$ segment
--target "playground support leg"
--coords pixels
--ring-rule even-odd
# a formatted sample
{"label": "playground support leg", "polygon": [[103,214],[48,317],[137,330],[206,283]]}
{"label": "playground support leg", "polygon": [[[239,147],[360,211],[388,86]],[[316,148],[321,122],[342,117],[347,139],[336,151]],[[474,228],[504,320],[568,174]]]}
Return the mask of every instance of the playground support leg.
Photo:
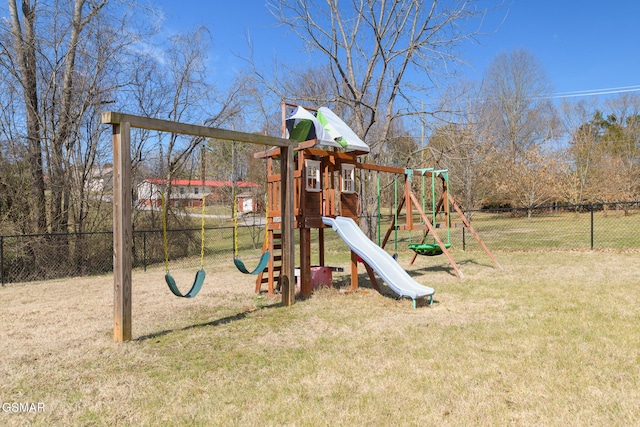
{"label": "playground support leg", "polygon": [[358,288],[358,262],[357,258],[358,258],[357,254],[355,252],[351,251],[351,290],[355,292]]}
{"label": "playground support leg", "polygon": [[463,274],[449,253],[441,239],[439,237],[429,219],[422,210],[420,205],[414,194],[410,193],[411,202],[412,202],[418,211],[427,227],[429,232],[433,235],[437,243],[440,247],[444,255],[446,256],[457,275],[461,279],[465,278]]}
{"label": "playground support leg", "polygon": [[462,220],[465,227],[469,229],[469,230],[480,245],[493,262],[496,268],[502,270],[502,267],[495,258],[491,252],[481,239],[477,232],[473,227],[460,208],[451,195],[449,195],[449,200],[451,204]]}
{"label": "playground support leg", "polygon": [[318,229],[319,252],[318,265],[323,266],[325,265],[325,247],[324,232],[324,228],[323,228]]}
{"label": "playground support leg", "polygon": [[301,228],[300,231],[300,296],[303,298],[309,297],[312,292],[311,279],[310,275],[311,269],[311,254],[310,229],[306,228]]}
{"label": "playground support leg", "polygon": [[372,268],[365,262],[363,262],[370,280],[372,287],[379,293],[380,293],[380,289],[379,287]]}
{"label": "playground support leg", "polygon": [[282,269],[281,273],[282,303],[285,307],[295,304],[295,282],[294,278],[295,258],[294,225],[295,220],[294,211],[294,171],[295,167],[294,158],[294,151],[292,146],[281,147],[281,156],[283,160],[281,175],[282,182],[281,189],[282,213]]}
{"label": "playground support leg", "polygon": [[430,306],[430,308],[433,304],[433,295],[429,295],[429,296],[421,298],[419,298],[419,300],[424,301],[420,303],[418,303],[418,299],[415,299],[413,299],[413,308],[415,309],[419,306],[417,305],[424,306],[425,304],[424,300],[425,302],[426,300],[426,305]]}
{"label": "playground support leg", "polygon": [[114,340],[118,342],[130,341],[132,336],[132,278],[131,274],[132,268],[132,217],[131,169],[130,148],[130,125],[127,121],[113,125],[113,160],[114,164],[113,185],[114,200],[113,204],[114,226],[113,240],[114,272]]}

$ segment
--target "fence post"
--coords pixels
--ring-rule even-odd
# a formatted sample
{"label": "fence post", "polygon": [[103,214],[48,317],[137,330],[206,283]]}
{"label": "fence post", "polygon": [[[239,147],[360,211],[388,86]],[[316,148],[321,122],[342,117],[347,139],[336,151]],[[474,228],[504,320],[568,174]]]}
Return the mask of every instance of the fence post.
{"label": "fence post", "polygon": [[143,231],[143,271],[146,272],[147,270],[147,232],[145,231]]}
{"label": "fence post", "polygon": [[0,236],[0,280],[1,286],[5,287],[4,286],[4,264],[3,243],[3,236]]}
{"label": "fence post", "polygon": [[465,251],[466,249],[465,231],[466,226],[465,228],[463,225],[462,230],[462,250]]}
{"label": "fence post", "polygon": [[593,204],[590,204],[590,245],[592,251],[594,248],[594,208]]}
{"label": "fence post", "polygon": [[[466,228],[463,224],[462,231],[462,250],[465,251],[466,251],[466,239],[465,230]],[[471,221],[469,217],[468,212],[463,212],[466,218],[467,218],[470,224],[470,220]]]}

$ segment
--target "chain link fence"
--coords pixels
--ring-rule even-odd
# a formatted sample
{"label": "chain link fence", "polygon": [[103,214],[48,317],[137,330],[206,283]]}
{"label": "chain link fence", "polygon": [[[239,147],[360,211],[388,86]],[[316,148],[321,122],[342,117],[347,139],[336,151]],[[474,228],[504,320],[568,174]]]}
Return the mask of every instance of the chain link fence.
{"label": "chain link fence", "polygon": [[[500,209],[466,212],[473,227],[477,230],[483,241],[491,250],[516,251],[551,250],[559,251],[566,250],[631,250],[640,248],[640,202],[621,202],[577,205],[557,205],[532,208]],[[479,245],[468,230],[455,230],[456,240],[451,242],[465,250],[480,250]]]}
{"label": "chain link fence", "polygon": [[[105,274],[113,271],[113,234],[109,232],[96,232],[90,233],[0,236],[0,280],[2,284]],[[181,268],[201,265],[201,229],[167,230],[168,259],[170,268]],[[164,266],[165,260],[164,238],[162,230],[134,230],[133,237],[132,264],[133,268],[145,270],[149,267]],[[204,255],[207,264],[230,263],[234,253],[233,242],[233,227],[205,228],[205,248]],[[250,259],[261,254],[264,226],[244,226],[238,228],[238,249],[240,254]]]}
{"label": "chain link fence", "polygon": [[[640,250],[640,202],[575,205],[558,205],[542,207],[497,209],[464,212],[486,245],[493,251],[586,250]],[[91,233],[0,236],[0,280],[1,284],[111,273],[113,260],[113,237],[111,232]],[[201,243],[201,229],[168,230],[167,243],[171,268],[196,267],[200,265]],[[133,234],[133,267],[139,269],[162,265],[165,259],[163,232],[158,230],[135,230]],[[232,263],[234,235],[232,227],[205,228],[205,256],[207,265]],[[251,260],[259,258],[262,248],[264,225],[238,227],[238,244],[241,257]],[[443,240],[450,240],[453,250],[480,251],[480,247],[469,231],[462,227],[460,218],[454,213],[448,235],[444,227],[436,229]],[[396,246],[421,240],[421,233],[404,231],[395,241]],[[326,233],[326,239],[338,239],[333,233]],[[394,241],[387,243],[387,248],[393,248]]]}
{"label": "chain link fence", "polygon": [[[529,208],[502,208],[466,211],[464,213],[485,244],[491,251],[598,250],[640,250],[640,202],[619,202],[575,205],[558,205]],[[456,212],[452,210],[451,217],[451,226],[448,231],[443,223],[445,219],[442,213],[438,214],[436,221],[432,220],[432,215],[427,211],[429,219],[438,224],[437,232],[443,243],[450,243],[453,250],[480,251],[481,247],[470,231],[463,226],[462,220]],[[421,242],[424,234],[416,230],[393,232],[385,247],[395,252],[406,249],[407,244]],[[393,215],[384,215],[381,219],[382,236],[393,221]],[[421,224],[421,218],[414,213],[413,224]],[[435,243],[433,236],[427,236],[426,243]],[[399,216],[398,223],[403,224],[405,220],[404,216]]]}

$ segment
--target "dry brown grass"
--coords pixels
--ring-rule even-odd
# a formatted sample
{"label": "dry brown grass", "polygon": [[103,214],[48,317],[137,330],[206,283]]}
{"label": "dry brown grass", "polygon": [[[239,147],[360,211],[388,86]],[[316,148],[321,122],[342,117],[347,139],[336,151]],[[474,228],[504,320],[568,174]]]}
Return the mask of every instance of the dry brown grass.
{"label": "dry brown grass", "polygon": [[[443,258],[420,258],[411,273],[437,290],[435,305],[414,310],[410,302],[380,295],[365,286],[357,294],[328,288],[289,308],[280,307],[277,301],[253,297],[253,278],[236,273],[232,266],[208,266],[206,284],[198,298],[186,301],[172,297],[164,284],[162,270],[134,273],[133,343],[117,344],[112,341],[112,277],[85,278],[1,287],[0,374],[0,402],[44,402],[45,413],[17,414],[0,412],[1,425],[561,425],[640,425],[640,300],[637,253],[543,253],[497,254],[505,270],[494,270],[482,254],[455,253],[467,278],[458,282]],[[172,271],[179,284],[190,285],[195,271]]]}

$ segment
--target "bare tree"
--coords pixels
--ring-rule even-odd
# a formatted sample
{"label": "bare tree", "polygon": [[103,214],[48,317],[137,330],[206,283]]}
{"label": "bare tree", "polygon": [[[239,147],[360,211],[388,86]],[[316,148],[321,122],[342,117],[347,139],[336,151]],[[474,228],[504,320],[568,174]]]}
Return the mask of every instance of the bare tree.
{"label": "bare tree", "polygon": [[[206,79],[205,55],[208,41],[206,28],[202,27],[190,33],[173,35],[165,52],[165,67],[167,91],[165,100],[166,114],[168,119],[176,121],[203,121],[203,107],[211,92],[211,88]],[[165,174],[167,181],[167,193],[171,194],[171,182],[174,175],[185,163],[200,141],[194,138],[186,138],[177,134],[170,134],[165,153]]]}
{"label": "bare tree", "polygon": [[[198,123],[210,126],[243,127],[241,120],[249,96],[254,96],[245,75],[240,73],[226,91],[219,90],[207,75],[207,58],[211,48],[211,40],[207,28],[199,27],[182,33],[176,34],[160,46],[146,46],[132,53],[128,59],[132,70],[128,101],[125,108],[146,116],[155,117],[177,121]],[[134,167],[134,179],[139,180],[153,176],[166,180],[165,195],[169,198],[172,191],[172,181],[176,178],[189,178],[200,179],[202,152],[197,148],[207,146],[206,164],[207,178],[230,179],[230,154],[222,150],[231,144],[174,134],[167,134],[145,131],[135,131],[132,135],[132,144]],[[169,220],[175,220],[170,211]],[[243,145],[238,151],[246,149]]]}
{"label": "bare tree", "polygon": [[635,94],[626,93],[612,99],[608,100],[608,106],[611,112],[605,123],[606,128],[605,137],[606,148],[611,164],[605,177],[605,183],[609,183],[609,201],[629,201],[636,200],[640,194],[640,97]]}
{"label": "bare tree", "polygon": [[568,160],[566,176],[568,199],[574,203],[627,201],[636,200],[640,191],[640,176],[638,172],[640,163],[640,98],[634,95],[625,94],[606,101],[607,113],[583,101],[575,104],[566,103],[563,107],[565,120],[570,135],[566,156]]}
{"label": "bare tree", "polygon": [[576,103],[562,102],[562,121],[566,134],[569,135],[568,144],[564,154],[564,171],[562,193],[565,200],[571,203],[580,204],[584,202],[585,198],[589,198],[588,192],[594,177],[594,164],[597,154],[597,145],[600,134],[598,127],[591,120],[595,113],[595,106],[591,105],[585,100]]}
{"label": "bare tree", "polygon": [[478,209],[485,198],[494,195],[496,186],[492,179],[490,162],[494,149],[489,133],[488,123],[485,119],[487,104],[482,101],[479,86],[471,82],[463,82],[447,91],[442,102],[445,109],[452,112],[441,125],[436,127],[428,138],[428,144],[425,148],[424,163],[434,165],[438,168],[449,170],[450,190],[466,209]]}
{"label": "bare tree", "polygon": [[[122,1],[108,13],[108,0],[63,0],[51,3],[23,0],[20,8],[15,0],[8,0],[10,20],[3,22],[0,32],[0,66],[4,77],[15,82],[14,86],[23,101],[20,107],[24,115],[17,114],[10,118],[21,131],[14,138],[26,138],[27,163],[31,180],[31,193],[27,204],[31,219],[31,232],[64,232],[83,227],[82,218],[86,218],[86,208],[88,194],[84,193],[88,171],[92,167],[104,127],[95,125],[99,120],[99,108],[104,103],[113,100],[112,92],[118,85],[117,56],[123,54],[121,47],[132,41],[126,25],[130,18],[128,6]],[[88,137],[87,129],[96,133]]]}
{"label": "bare tree", "polygon": [[502,149],[511,163],[516,164],[521,156],[528,150],[558,134],[558,126],[555,109],[549,98],[552,88],[544,69],[529,50],[519,49],[499,54],[491,63],[484,77],[484,97],[488,105],[486,121],[492,124],[492,136],[498,148]]}
{"label": "bare tree", "polygon": [[556,153],[547,151],[542,147],[533,146],[521,152],[518,164],[502,163],[502,173],[499,175],[502,179],[495,183],[503,197],[503,199],[513,206],[523,206],[527,208],[527,215],[530,220],[534,208],[557,200],[559,193],[559,188],[562,184],[560,179],[561,175],[561,164]]}
{"label": "bare tree", "polygon": [[7,30],[9,37],[3,38],[2,57],[4,68],[19,82],[24,104],[26,125],[27,155],[27,164],[29,168],[30,180],[30,197],[28,201],[29,210],[32,214],[30,220],[33,225],[33,231],[45,231],[47,226],[41,133],[41,125],[39,117],[39,101],[37,89],[37,75],[36,52],[37,46],[35,29],[36,13],[35,5],[27,0],[22,2],[22,8],[18,8],[15,0],[8,1],[10,16],[9,26]]}
{"label": "bare tree", "polygon": [[[456,49],[464,41],[478,35],[480,29],[469,24],[475,18],[483,15],[486,10],[478,10],[474,1],[420,1],[408,0],[339,2],[335,0],[320,2],[312,0],[285,0],[269,4],[270,10],[280,24],[290,29],[302,40],[309,51],[315,54],[312,58],[320,67],[328,67],[332,87],[318,103],[327,103],[336,108],[361,138],[369,144],[374,158],[383,150],[383,146],[393,138],[394,122],[405,116],[424,117],[419,99],[437,86],[439,80],[447,75],[450,66],[459,59]],[[375,205],[375,198],[365,188],[361,188],[361,202],[365,216]],[[280,99],[296,101],[298,93],[284,92],[285,85],[270,84]],[[438,114],[436,110],[429,110],[428,115]],[[404,128],[398,123],[395,129]],[[310,99],[303,93],[302,99]],[[361,179],[363,185],[367,180]]]}
{"label": "bare tree", "polygon": [[[1,118],[7,142],[14,154],[7,166],[13,176],[6,178],[13,183],[28,183],[29,190],[14,207],[11,219],[25,233],[50,233],[37,243],[24,248],[31,258],[30,265],[35,269],[50,269],[45,254],[53,249],[61,262],[69,261],[71,273],[88,254],[82,234],[89,227],[104,229],[107,217],[92,209],[102,209],[103,199],[95,197],[93,187],[96,170],[105,162],[103,146],[108,131],[100,122],[100,110],[105,102],[114,102],[114,91],[120,84],[119,60],[125,52],[124,46],[133,42],[130,9],[125,0],[110,3],[106,0],[60,0],[53,2],[39,2],[35,0],[7,0],[8,18],[0,23],[0,71],[5,87],[11,90],[11,107]],[[79,232],[75,245],[70,243],[68,232]]]}
{"label": "bare tree", "polygon": [[0,169],[3,173],[0,173],[0,234],[10,234],[29,233],[31,229],[30,224],[33,219],[25,217],[27,213],[23,208],[30,198],[31,184],[31,169],[27,159],[27,148],[18,137],[19,133],[13,117],[18,114],[22,114],[22,110],[16,108],[21,102],[15,99],[19,93],[14,86],[12,79],[0,79]]}
{"label": "bare tree", "polygon": [[[398,0],[380,2],[366,1],[355,1],[344,4],[334,0],[320,3],[312,0],[291,1],[287,0],[269,4],[270,10],[281,25],[289,28],[302,39],[309,50],[319,54],[320,68],[328,65],[332,90],[317,98],[317,102],[328,102],[344,109],[355,132],[374,148],[392,133],[392,121],[408,113],[418,94],[433,87],[434,83],[442,77],[447,66],[459,60],[455,49],[465,40],[476,36],[479,29],[462,24],[486,12],[477,10],[473,1],[420,1]],[[278,93],[283,99],[296,99],[298,93]],[[421,112],[416,108],[410,112],[416,114]],[[302,92],[303,98],[312,100]],[[287,86],[273,87],[277,90]]]}

